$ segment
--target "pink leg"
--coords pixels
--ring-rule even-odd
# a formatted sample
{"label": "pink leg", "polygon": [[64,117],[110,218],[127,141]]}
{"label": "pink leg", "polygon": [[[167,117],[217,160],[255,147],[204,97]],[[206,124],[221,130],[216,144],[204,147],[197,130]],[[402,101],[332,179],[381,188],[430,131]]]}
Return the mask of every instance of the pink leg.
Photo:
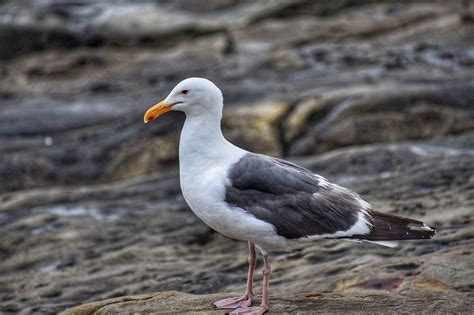
{"label": "pink leg", "polygon": [[259,315],[265,313],[269,308],[269,283],[271,270],[271,266],[268,259],[268,255],[264,255],[263,258],[264,261],[263,278],[262,304],[258,307],[241,307],[231,312],[230,315]]}
{"label": "pink leg", "polygon": [[253,298],[253,280],[254,272],[256,264],[256,254],[255,245],[249,242],[249,254],[248,261],[249,265],[247,283],[245,292],[243,296],[239,297],[232,298],[228,298],[214,302],[213,304],[216,308],[223,309],[233,309],[241,307],[247,307],[251,306]]}

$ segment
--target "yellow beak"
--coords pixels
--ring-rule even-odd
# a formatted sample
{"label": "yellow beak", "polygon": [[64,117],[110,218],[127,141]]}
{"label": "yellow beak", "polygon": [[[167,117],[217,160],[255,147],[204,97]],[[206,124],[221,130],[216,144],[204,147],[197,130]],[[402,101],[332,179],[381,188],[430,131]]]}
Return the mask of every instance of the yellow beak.
{"label": "yellow beak", "polygon": [[166,104],[162,101],[147,110],[144,116],[144,123],[146,123],[153,120],[171,110],[172,106],[172,104]]}

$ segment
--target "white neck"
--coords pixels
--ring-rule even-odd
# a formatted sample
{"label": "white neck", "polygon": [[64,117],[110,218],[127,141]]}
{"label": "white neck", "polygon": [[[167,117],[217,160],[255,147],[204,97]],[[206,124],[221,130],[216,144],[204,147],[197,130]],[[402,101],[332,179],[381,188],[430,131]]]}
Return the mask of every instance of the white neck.
{"label": "white neck", "polygon": [[181,133],[179,148],[179,155],[181,174],[187,171],[211,167],[214,165],[225,163],[225,161],[232,160],[237,155],[241,155],[245,151],[235,146],[226,140],[223,135],[221,129],[221,115],[210,114],[192,115],[187,115],[185,123]]}

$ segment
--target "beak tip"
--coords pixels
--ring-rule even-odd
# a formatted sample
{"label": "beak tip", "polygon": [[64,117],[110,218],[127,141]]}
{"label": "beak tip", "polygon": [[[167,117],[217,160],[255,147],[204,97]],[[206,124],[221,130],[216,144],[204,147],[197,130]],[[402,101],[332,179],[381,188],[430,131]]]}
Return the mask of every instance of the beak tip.
{"label": "beak tip", "polygon": [[143,119],[145,124],[156,119],[156,118],[170,110],[172,105],[168,105],[164,103],[163,104],[163,101],[148,109],[145,114]]}
{"label": "beak tip", "polygon": [[144,122],[145,124],[155,119],[156,118],[152,115],[148,115],[150,116],[145,116],[144,118]]}

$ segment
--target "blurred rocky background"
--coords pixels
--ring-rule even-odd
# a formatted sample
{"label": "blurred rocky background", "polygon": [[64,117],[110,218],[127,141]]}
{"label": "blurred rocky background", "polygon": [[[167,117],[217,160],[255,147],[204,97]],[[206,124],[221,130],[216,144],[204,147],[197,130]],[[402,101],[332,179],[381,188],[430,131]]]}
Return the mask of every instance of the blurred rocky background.
{"label": "blurred rocky background", "polygon": [[[435,240],[405,242],[395,249],[348,242],[321,241],[295,252],[273,255],[273,311],[356,312],[391,312],[468,313],[474,305],[474,4],[469,1],[375,1],[341,0],[328,1],[144,0],[133,1],[51,0],[1,0],[0,11],[0,314],[51,314],[91,301],[117,298],[81,309],[85,312],[114,312],[209,311],[211,298],[163,291],[175,290],[196,295],[243,291],[246,275],[246,244],[228,239],[210,230],[193,215],[181,197],[177,168],[178,135],[184,117],[177,113],[167,115],[150,124],[143,125],[143,111],[163,98],[178,81],[191,76],[209,77],[223,90],[226,104],[223,126],[227,138],[248,150],[285,157],[362,194],[377,210],[420,219],[439,229]],[[121,296],[146,294],[131,299]]]}

